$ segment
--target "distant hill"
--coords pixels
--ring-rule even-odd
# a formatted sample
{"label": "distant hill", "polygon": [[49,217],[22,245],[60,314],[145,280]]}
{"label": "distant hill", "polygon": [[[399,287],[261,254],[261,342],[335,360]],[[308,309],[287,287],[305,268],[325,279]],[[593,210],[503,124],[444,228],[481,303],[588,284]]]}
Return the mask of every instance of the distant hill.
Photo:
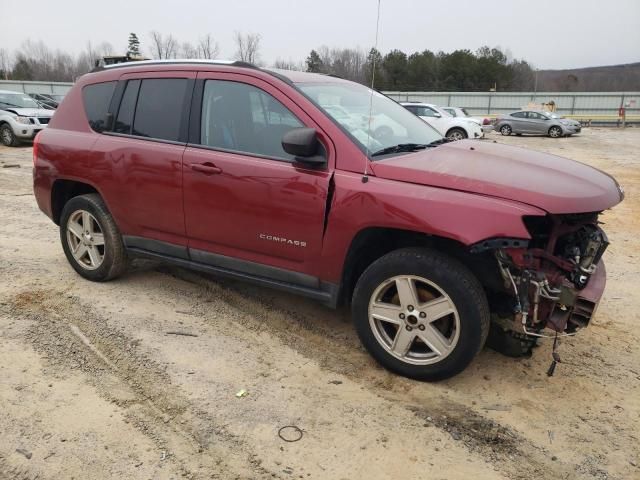
{"label": "distant hill", "polygon": [[561,70],[538,70],[538,78],[537,91],[573,91],[592,92],[605,91],[609,92],[616,91],[640,91],[640,62],[628,64]]}

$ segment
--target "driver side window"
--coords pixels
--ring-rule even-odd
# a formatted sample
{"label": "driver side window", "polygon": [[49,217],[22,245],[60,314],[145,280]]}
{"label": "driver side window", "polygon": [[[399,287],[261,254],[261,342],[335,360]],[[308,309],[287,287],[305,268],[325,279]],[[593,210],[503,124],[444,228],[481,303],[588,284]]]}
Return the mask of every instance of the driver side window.
{"label": "driver side window", "polygon": [[238,82],[217,80],[206,80],[204,89],[201,118],[201,144],[209,147],[257,155],[291,162],[294,158],[283,150],[281,142],[284,134],[294,128],[304,127],[301,121],[279,101],[269,94],[254,86]]}

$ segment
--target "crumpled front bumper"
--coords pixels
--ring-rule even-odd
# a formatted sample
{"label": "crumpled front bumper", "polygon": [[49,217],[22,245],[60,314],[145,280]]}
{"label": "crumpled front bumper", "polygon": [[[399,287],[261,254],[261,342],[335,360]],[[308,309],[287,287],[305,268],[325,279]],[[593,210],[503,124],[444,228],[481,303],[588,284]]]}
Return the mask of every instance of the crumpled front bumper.
{"label": "crumpled front bumper", "polygon": [[604,262],[600,260],[595,271],[591,276],[587,285],[583,290],[571,289],[576,294],[573,300],[573,305],[568,306],[560,303],[556,303],[547,322],[547,326],[553,330],[560,332],[567,332],[571,333],[587,326],[594,316],[603,294],[606,283],[606,271]]}

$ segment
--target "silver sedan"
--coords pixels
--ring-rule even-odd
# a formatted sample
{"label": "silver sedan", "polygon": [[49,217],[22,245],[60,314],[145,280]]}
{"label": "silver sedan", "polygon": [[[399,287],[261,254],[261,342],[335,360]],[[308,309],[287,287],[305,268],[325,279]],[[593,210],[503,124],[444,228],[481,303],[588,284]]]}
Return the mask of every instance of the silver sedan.
{"label": "silver sedan", "polygon": [[495,122],[494,129],[503,135],[520,134],[541,134],[556,138],[580,133],[581,129],[581,124],[575,120],[567,119],[554,112],[532,111],[523,110],[504,115],[500,115]]}

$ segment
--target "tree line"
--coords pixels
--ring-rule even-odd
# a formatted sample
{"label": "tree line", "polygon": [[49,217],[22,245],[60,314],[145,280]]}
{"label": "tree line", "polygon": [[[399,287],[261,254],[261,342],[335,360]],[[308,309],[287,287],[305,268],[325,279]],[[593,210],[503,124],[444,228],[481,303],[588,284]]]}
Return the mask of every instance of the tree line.
{"label": "tree line", "polygon": [[[331,74],[368,85],[372,85],[378,90],[423,91],[506,91],[557,90],[578,90],[582,85],[579,78],[554,76],[554,82],[547,82],[543,71],[538,74],[526,60],[510,58],[502,49],[484,46],[474,51],[466,49],[448,52],[426,50],[409,53],[396,49],[383,53],[372,48],[368,53],[359,48],[333,48],[322,46],[312,50],[304,60],[286,59],[279,58],[269,65],[278,68]],[[129,34],[127,49],[115,49],[110,42],[92,43],[88,41],[83,50],[75,54],[49,48],[44,42],[28,40],[12,53],[0,46],[0,79],[52,81],[72,81],[93,69],[104,56],[127,53],[131,56],[158,59],[187,58],[208,59],[219,58],[220,46],[212,34],[201,36],[196,42],[180,41],[174,35],[153,31],[148,34],[145,49],[136,33]],[[236,33],[234,37],[235,50],[233,58],[265,67],[261,57],[261,35],[254,33]],[[593,91],[611,89],[606,77],[597,83],[589,85]]]}
{"label": "tree line", "polygon": [[307,71],[333,74],[369,85],[373,83],[374,87],[379,90],[424,91],[488,91],[492,89],[503,91],[530,90],[534,88],[535,77],[533,68],[525,60],[509,60],[506,54],[499,49],[485,46],[472,53],[470,50],[457,50],[450,53],[426,51],[409,53],[396,49],[384,54],[372,48],[366,56],[360,49],[330,49],[326,47],[312,50],[306,60],[305,65]]}
{"label": "tree line", "polygon": [[[148,46],[144,50],[136,33],[130,33],[126,50],[114,48],[113,44],[106,42],[95,44],[90,42],[76,55],[57,49],[51,49],[42,41],[25,40],[14,52],[0,46],[0,79],[9,80],[73,82],[80,76],[92,70],[105,56],[126,55],[135,58],[168,59],[182,58],[199,59],[214,59],[219,57],[219,44],[210,33],[199,38],[196,42],[180,41],[171,34],[165,34],[152,30],[148,36]],[[259,51],[261,38],[260,34],[236,32],[234,39],[236,45],[235,58],[252,63],[260,63]]]}

